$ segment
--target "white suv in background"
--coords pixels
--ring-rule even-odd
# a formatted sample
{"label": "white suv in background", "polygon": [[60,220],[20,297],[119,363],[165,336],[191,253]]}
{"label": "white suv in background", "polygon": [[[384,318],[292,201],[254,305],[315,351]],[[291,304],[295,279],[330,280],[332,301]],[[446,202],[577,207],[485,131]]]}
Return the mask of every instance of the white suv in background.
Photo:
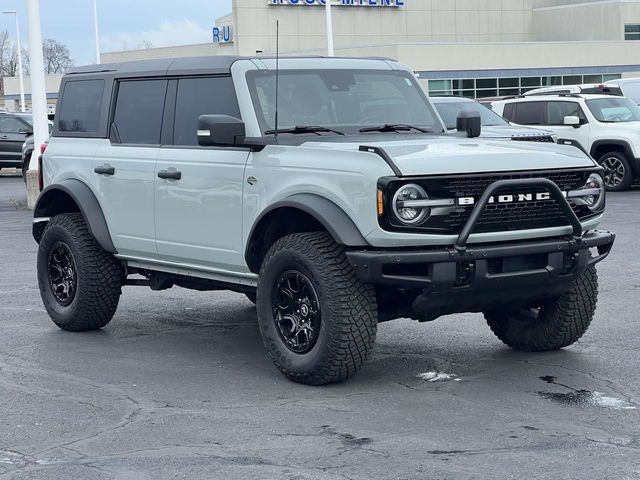
{"label": "white suv in background", "polygon": [[582,94],[606,94],[623,96],[630,99],[636,104],[640,104],[640,78],[628,78],[622,79],[611,80],[604,83],[596,84],[566,85],[559,85],[534,89],[524,93],[524,96],[528,96],[548,94],[569,94],[573,93]]}
{"label": "white suv in background", "polygon": [[514,124],[541,127],[555,132],[559,138],[558,143],[573,144],[589,154],[601,165],[605,168],[605,181],[608,189],[615,191],[628,189],[640,175],[640,107],[627,98],[609,95],[574,94],[540,95],[515,98],[494,102],[491,109]]}

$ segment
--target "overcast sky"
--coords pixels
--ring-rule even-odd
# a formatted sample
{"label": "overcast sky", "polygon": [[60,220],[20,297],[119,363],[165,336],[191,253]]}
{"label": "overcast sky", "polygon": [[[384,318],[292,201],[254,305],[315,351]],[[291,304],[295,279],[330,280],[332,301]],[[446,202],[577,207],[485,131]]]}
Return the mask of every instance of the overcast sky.
{"label": "overcast sky", "polygon": [[[98,4],[101,52],[138,48],[145,40],[157,47],[183,44],[204,43],[211,41],[211,32],[215,19],[231,12],[231,0],[97,0]],[[75,64],[80,65],[95,62],[95,54],[92,9],[92,0],[40,0],[43,37],[59,40],[69,47]],[[25,0],[0,0],[1,10],[18,10],[20,17],[22,43],[26,46],[28,38],[26,9]],[[8,29],[11,38],[15,40],[15,25],[13,17],[6,15],[0,15],[0,30]]]}

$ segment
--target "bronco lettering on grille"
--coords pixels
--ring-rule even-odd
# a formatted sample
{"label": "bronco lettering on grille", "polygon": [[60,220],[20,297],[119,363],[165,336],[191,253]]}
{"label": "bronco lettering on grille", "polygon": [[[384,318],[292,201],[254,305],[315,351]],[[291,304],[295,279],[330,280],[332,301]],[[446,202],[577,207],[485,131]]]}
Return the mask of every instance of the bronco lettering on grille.
{"label": "bronco lettering on grille", "polygon": [[[504,204],[551,200],[551,194],[547,192],[540,192],[538,193],[505,194],[493,196],[489,199],[489,204]],[[457,200],[457,206],[467,206],[474,205],[478,202],[475,197],[459,197]],[[563,192],[563,195],[567,196],[567,192]]]}

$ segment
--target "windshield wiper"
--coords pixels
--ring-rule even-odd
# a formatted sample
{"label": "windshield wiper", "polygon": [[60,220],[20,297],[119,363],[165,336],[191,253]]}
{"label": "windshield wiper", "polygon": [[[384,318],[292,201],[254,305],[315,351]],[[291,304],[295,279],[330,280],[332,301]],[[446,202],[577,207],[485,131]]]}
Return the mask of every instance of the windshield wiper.
{"label": "windshield wiper", "polygon": [[407,124],[383,124],[385,125],[361,128],[359,133],[376,132],[390,132],[409,131],[414,130],[418,131],[422,133],[431,133],[434,131],[432,129],[422,128]]}
{"label": "windshield wiper", "polygon": [[287,128],[266,130],[264,133],[267,135],[271,135],[277,133],[293,134],[297,134],[314,133],[320,135],[320,133],[325,132],[333,133],[344,136],[345,133],[329,128],[321,126],[296,126],[291,128]]}

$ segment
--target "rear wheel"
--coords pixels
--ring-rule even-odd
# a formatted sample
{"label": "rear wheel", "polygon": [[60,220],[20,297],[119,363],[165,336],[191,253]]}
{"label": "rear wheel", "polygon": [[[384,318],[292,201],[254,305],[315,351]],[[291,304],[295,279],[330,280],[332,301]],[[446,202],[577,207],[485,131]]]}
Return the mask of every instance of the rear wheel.
{"label": "rear wheel", "polygon": [[377,327],[377,312],[374,288],[360,282],[344,254],[344,248],[336,244],[330,235],[324,232],[313,232],[289,235],[280,239],[271,247],[262,264],[257,293],[257,311],[260,328],[264,343],[271,358],[282,373],[293,381],[313,385],[319,385],[342,381],[353,375],[366,361],[374,344]]}
{"label": "rear wheel", "polygon": [[530,351],[545,351],[561,349],[574,343],[586,332],[593,318],[597,303],[598,289],[597,273],[595,267],[591,267],[579,277],[571,290],[566,293],[529,307],[512,310],[505,309],[485,312],[485,317],[488,324],[494,333],[503,343],[517,350]]}
{"label": "rear wheel", "polygon": [[28,160],[23,161],[23,162],[21,170],[24,182],[26,183],[27,181],[27,173],[29,165],[29,160]]}
{"label": "rear wheel", "polygon": [[619,152],[608,152],[599,159],[598,163],[605,169],[604,176],[606,188],[611,191],[621,191],[630,188],[634,180],[634,173],[629,161],[623,153]]}
{"label": "rear wheel", "polygon": [[50,221],[44,231],[39,246],[37,264],[39,287],[44,306],[55,324],[63,330],[80,331],[98,329],[108,324],[115,313],[121,293],[121,282],[122,274],[120,264],[114,256],[102,249],[89,232],[81,213],[71,213],[54,216]]}

